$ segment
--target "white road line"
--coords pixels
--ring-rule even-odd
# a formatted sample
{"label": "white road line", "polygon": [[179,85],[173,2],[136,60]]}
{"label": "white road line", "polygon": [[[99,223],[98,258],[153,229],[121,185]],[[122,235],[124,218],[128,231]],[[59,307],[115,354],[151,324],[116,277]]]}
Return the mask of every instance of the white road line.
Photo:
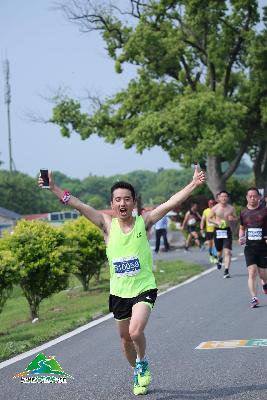
{"label": "white road line", "polygon": [[[28,351],[18,355],[10,359],[4,361],[0,363],[0,369],[4,368],[10,365],[22,360],[26,358],[42,351],[57,344],[74,336],[84,331],[100,324],[112,318],[114,314],[110,313],[98,319],[80,327],[70,332],[48,342],[40,346],[34,348]],[[164,291],[159,293],[158,296],[160,296],[192,282],[216,270],[217,270],[216,266],[209,269],[175,286],[169,288]]]}

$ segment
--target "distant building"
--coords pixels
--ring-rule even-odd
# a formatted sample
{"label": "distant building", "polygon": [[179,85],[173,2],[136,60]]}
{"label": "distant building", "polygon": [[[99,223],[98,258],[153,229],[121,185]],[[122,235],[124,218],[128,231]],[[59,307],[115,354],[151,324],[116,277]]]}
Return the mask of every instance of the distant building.
{"label": "distant building", "polygon": [[[80,216],[80,213],[76,210],[72,210],[74,211],[62,211],[46,213],[32,214],[24,215],[20,217],[26,220],[41,220],[46,221],[56,226],[68,221],[70,221],[76,219]],[[113,210],[111,209],[105,209],[103,210],[98,210],[99,212],[107,214],[113,216]],[[143,207],[142,212],[146,212],[151,210],[153,208],[144,208]],[[136,215],[137,214],[137,210],[135,210]]]}
{"label": "distant building", "polygon": [[23,215],[22,218],[26,220],[40,220],[47,221],[52,224],[55,225],[59,225],[65,222],[70,221],[76,219],[81,215],[78,211],[60,211],[58,212],[45,213],[35,214]]}
{"label": "distant building", "polygon": [[17,213],[4,208],[0,207],[0,238],[3,234],[3,233],[5,230],[12,231],[17,222],[21,217],[21,215]]}

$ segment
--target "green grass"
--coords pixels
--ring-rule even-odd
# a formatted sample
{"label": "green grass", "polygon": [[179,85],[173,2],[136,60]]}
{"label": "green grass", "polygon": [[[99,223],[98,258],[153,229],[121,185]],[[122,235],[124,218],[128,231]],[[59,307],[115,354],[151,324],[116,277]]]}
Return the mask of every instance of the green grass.
{"label": "green grass", "polygon": [[[68,289],[60,292],[41,302],[39,319],[37,323],[32,324],[30,317],[29,308],[28,304],[19,287],[15,287],[9,299],[8,299],[0,316],[0,360],[4,360],[10,357],[23,352],[85,324],[94,319],[108,312],[109,280],[109,273],[107,267],[102,271],[99,283],[97,283],[92,279],[90,288],[88,292],[83,292],[80,282],[76,278],[72,276],[70,280]],[[162,261],[158,261],[156,265],[157,269],[155,273],[157,284],[159,289],[164,289],[169,286],[182,282],[204,270],[201,266],[177,260],[168,262]]]}

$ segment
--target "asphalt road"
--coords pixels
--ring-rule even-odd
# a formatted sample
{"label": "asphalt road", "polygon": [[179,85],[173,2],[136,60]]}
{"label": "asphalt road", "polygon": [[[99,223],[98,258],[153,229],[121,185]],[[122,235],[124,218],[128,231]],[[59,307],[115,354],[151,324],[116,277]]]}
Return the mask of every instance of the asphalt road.
{"label": "asphalt road", "polygon": [[[248,304],[249,300],[246,270],[243,257],[238,254],[243,250],[236,248],[230,279],[223,279],[223,272],[216,270],[186,285],[182,286],[159,297],[147,328],[148,347],[147,352],[150,362],[153,378],[149,394],[143,398],[147,400],[168,400],[253,399],[267,399],[266,367],[267,347],[202,350],[195,349],[202,342],[212,340],[258,339],[267,337],[266,321],[267,305],[267,296],[260,294],[260,307],[251,310]],[[132,388],[131,371],[121,352],[119,340],[114,325],[114,321],[111,319],[67,340],[45,350],[44,354],[55,356],[62,368],[74,378],[65,384],[23,384],[17,379],[11,378],[17,373],[23,371],[34,356],[19,361],[0,370],[0,399],[54,400],[108,400],[133,399]],[[190,259],[208,265],[206,261],[207,254],[198,250],[185,254],[182,249],[165,254],[158,254],[156,258],[177,258]]]}

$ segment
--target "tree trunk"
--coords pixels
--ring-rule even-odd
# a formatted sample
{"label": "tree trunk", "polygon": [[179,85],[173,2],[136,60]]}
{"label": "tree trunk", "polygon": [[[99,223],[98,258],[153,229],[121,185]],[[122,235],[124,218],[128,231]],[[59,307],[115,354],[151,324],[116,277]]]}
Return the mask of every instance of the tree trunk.
{"label": "tree trunk", "polygon": [[247,149],[247,143],[245,140],[241,145],[239,150],[237,152],[234,159],[230,161],[226,170],[222,172],[222,161],[220,156],[212,155],[207,155],[207,183],[215,198],[218,193],[223,190],[226,190],[226,181],[230,178],[237,168],[243,156]]}
{"label": "tree trunk", "polygon": [[99,284],[100,280],[101,266],[100,266],[94,275],[96,283],[97,284]]}
{"label": "tree trunk", "polygon": [[39,318],[39,304],[41,304],[34,301],[30,302],[29,303],[31,315],[32,322],[35,318]]}
{"label": "tree trunk", "polygon": [[255,183],[258,188],[263,188],[266,196],[267,192],[267,141],[260,143],[259,147],[254,163],[253,167],[255,179]]}
{"label": "tree trunk", "polygon": [[223,190],[225,190],[225,184],[226,184],[221,168],[221,161],[220,157],[216,156],[207,156],[207,172],[206,170],[207,178],[207,184],[209,188],[213,194],[214,198],[216,198],[217,193]]}
{"label": "tree trunk", "polygon": [[89,291],[89,282],[88,277],[83,277],[81,280],[83,288],[83,291]]}
{"label": "tree trunk", "polygon": [[76,273],[74,274],[81,283],[83,288],[83,291],[89,291],[89,283],[90,277],[89,279],[88,275],[80,273],[81,274],[77,273]]}

